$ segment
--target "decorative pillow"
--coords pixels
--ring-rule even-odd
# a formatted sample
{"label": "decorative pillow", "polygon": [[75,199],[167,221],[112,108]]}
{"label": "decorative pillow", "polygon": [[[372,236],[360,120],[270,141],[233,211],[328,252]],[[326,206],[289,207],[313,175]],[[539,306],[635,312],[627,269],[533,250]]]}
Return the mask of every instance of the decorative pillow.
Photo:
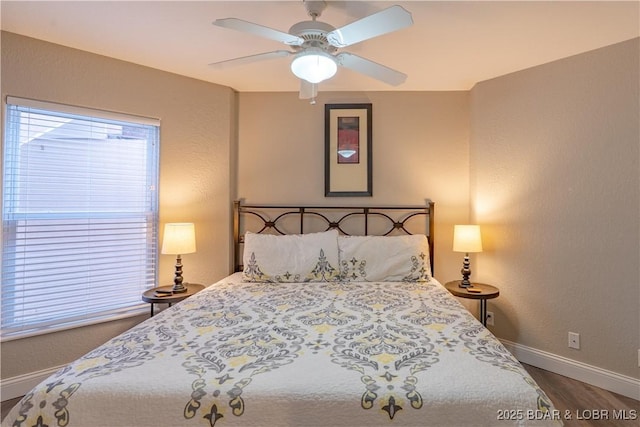
{"label": "decorative pillow", "polygon": [[280,235],[258,234],[247,232],[245,236],[243,259],[244,265],[243,280],[251,282],[315,282],[335,280],[339,278],[339,262],[337,238],[338,230],[331,230],[326,232],[294,235]]}
{"label": "decorative pillow", "polygon": [[353,281],[430,281],[431,272],[428,241],[426,235],[418,235],[386,236],[338,236],[338,243],[340,258],[340,272],[342,280]]}

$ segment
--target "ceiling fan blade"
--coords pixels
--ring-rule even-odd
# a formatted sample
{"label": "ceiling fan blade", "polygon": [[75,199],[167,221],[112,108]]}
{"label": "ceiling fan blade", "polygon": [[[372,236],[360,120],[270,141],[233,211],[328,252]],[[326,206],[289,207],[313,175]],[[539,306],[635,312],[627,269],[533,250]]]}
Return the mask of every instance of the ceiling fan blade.
{"label": "ceiling fan blade", "polygon": [[405,82],[407,75],[398,71],[356,55],[347,52],[343,52],[335,56],[338,65],[361,73],[391,85],[396,86]]}
{"label": "ceiling fan blade", "polygon": [[218,19],[213,22],[213,25],[249,33],[284,43],[288,45],[300,46],[305,41],[300,37],[264,26],[250,22],[235,18],[225,18],[223,19]]}
{"label": "ceiling fan blade", "polygon": [[300,89],[299,99],[314,99],[317,95],[317,84],[311,83],[303,79],[300,79],[301,82]]}
{"label": "ceiling fan blade", "polygon": [[289,51],[283,50],[275,51],[251,55],[212,63],[209,64],[210,66],[222,68],[229,66],[233,66],[251,63],[264,60],[272,59],[280,57],[286,57],[294,53]]}
{"label": "ceiling fan blade", "polygon": [[327,38],[330,44],[339,48],[344,47],[375,37],[411,26],[413,22],[411,13],[406,10],[399,5],[395,5],[332,31],[327,34]]}

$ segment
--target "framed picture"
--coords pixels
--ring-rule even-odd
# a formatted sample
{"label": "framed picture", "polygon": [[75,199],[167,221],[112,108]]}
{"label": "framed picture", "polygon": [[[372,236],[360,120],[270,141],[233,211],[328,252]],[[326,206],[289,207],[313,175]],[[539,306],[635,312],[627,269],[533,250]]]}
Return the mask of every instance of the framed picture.
{"label": "framed picture", "polygon": [[372,196],[372,104],[325,104],[325,196]]}

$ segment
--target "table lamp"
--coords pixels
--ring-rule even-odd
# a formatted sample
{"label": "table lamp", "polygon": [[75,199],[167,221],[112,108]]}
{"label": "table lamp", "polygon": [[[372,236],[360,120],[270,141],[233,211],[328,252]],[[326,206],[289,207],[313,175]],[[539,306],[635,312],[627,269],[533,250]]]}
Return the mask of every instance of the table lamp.
{"label": "table lamp", "polygon": [[175,270],[174,284],[172,291],[175,293],[182,293],[188,290],[183,284],[182,270],[181,255],[196,252],[195,234],[195,228],[193,223],[166,223],[164,230],[164,235],[162,249],[162,254],[168,254],[177,255]]}
{"label": "table lamp", "polygon": [[463,267],[461,271],[463,278],[460,282],[459,286],[463,288],[467,288],[471,286],[469,279],[471,274],[469,257],[469,253],[476,252],[482,252],[482,246],[480,229],[480,225],[455,225],[454,228],[453,251],[458,252],[465,252],[465,257],[463,263]]}

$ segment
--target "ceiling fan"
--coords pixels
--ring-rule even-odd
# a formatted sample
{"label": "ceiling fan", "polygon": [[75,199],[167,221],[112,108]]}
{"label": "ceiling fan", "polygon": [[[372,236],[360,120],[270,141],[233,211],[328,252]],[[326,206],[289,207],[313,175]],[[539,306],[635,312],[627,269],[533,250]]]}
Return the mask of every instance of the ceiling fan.
{"label": "ceiling fan", "polygon": [[327,5],[325,1],[316,1],[304,0],[304,6],[312,20],[295,23],[290,29],[288,33],[236,18],[217,19],[212,23],[217,26],[245,32],[284,43],[293,50],[278,50],[215,62],[209,65],[219,67],[244,64],[281,57],[294,56],[291,65],[291,70],[301,81],[300,98],[314,100],[317,94],[317,84],[331,77],[336,73],[338,66],[350,69],[394,86],[404,83],[407,76],[401,72],[348,52],[335,53],[339,49],[375,37],[405,28],[413,24],[411,13],[398,5],[393,6],[377,12],[337,29],[326,23],[317,20]]}

